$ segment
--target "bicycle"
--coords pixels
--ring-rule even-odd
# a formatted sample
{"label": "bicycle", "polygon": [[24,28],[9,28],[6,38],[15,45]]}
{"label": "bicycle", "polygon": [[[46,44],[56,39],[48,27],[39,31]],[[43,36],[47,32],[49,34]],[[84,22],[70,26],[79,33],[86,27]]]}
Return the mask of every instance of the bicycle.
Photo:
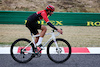
{"label": "bicycle", "polygon": [[[21,38],[14,41],[11,46],[10,50],[12,58],[16,61],[20,63],[25,63],[29,62],[32,58],[36,57],[40,57],[41,55],[41,53],[42,49],[38,47],[35,46],[35,44],[34,37],[38,37],[41,35],[33,35],[31,32],[32,41],[29,40],[25,38]],[[56,63],[62,63],[66,61],[70,58],[71,54],[71,47],[69,43],[64,39],[60,38],[56,38],[57,35],[58,37],[60,33],[54,30],[53,29],[51,33],[47,33],[44,35],[51,35],[50,39],[43,45],[43,47],[47,47],[45,46],[48,45],[47,48],[47,54],[50,60],[51,60]],[[64,54],[64,48],[66,52]],[[53,32],[57,32],[57,34],[56,34]]]}

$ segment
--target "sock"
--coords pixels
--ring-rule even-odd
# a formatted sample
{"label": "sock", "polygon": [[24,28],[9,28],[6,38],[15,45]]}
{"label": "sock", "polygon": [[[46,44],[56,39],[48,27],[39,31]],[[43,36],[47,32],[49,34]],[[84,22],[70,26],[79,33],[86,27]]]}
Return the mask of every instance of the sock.
{"label": "sock", "polygon": [[36,45],[37,46],[38,46],[42,43],[43,37],[39,37],[39,39]]}

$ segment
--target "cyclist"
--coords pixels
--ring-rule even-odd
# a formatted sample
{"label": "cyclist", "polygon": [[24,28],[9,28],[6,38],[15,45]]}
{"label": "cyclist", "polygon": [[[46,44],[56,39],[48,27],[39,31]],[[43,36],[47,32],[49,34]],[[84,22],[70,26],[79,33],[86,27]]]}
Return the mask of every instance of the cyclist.
{"label": "cyclist", "polygon": [[40,19],[44,19],[44,20],[47,24],[48,25],[62,34],[63,33],[62,30],[58,29],[53,25],[49,22],[49,20],[47,16],[50,15],[50,17],[53,13],[55,9],[54,6],[50,5],[47,5],[46,9],[44,10],[39,11],[31,15],[27,18],[27,21],[26,26],[31,32],[32,33],[35,35],[38,35],[39,33],[37,29],[40,29],[41,30],[40,37],[36,37],[35,41],[36,45],[37,46],[41,46],[41,49],[44,49],[41,44],[44,36],[47,30],[47,28],[43,25],[37,23],[37,21],[42,20]]}

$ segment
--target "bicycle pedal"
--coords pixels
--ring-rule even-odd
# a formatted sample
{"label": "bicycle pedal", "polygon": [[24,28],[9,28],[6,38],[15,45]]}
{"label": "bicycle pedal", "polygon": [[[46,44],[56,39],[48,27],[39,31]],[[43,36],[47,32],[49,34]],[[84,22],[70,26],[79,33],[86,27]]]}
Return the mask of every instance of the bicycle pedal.
{"label": "bicycle pedal", "polygon": [[42,45],[41,43],[39,46],[41,49],[42,50],[46,49],[42,46]]}
{"label": "bicycle pedal", "polygon": [[41,44],[37,47],[42,47],[42,44]]}
{"label": "bicycle pedal", "polygon": [[37,58],[41,56],[41,54],[42,53],[38,52],[36,53],[35,54],[35,58]]}
{"label": "bicycle pedal", "polygon": [[41,48],[40,47],[36,47],[38,48],[34,49],[35,53],[41,53]]}

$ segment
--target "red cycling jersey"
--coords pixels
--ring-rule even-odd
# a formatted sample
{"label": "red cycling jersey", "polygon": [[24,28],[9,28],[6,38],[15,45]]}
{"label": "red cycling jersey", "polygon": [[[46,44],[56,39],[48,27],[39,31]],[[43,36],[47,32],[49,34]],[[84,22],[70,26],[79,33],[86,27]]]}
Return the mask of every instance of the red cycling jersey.
{"label": "red cycling jersey", "polygon": [[41,20],[42,19],[44,19],[44,20],[46,23],[50,21],[49,20],[47,16],[46,10],[43,10],[39,11],[36,13],[41,15],[42,16],[38,18]]}
{"label": "red cycling jersey", "polygon": [[[28,24],[29,22],[31,28],[32,23],[34,26],[35,22],[36,24],[38,20],[44,19],[45,22],[51,27],[56,30],[57,30],[56,26],[55,28],[54,25],[52,25],[49,21],[49,19],[48,19],[46,10],[43,10],[39,11],[31,15],[27,18],[28,23],[26,24]],[[32,27],[34,27],[33,25]],[[29,25],[27,25],[27,26],[28,26]],[[40,27],[39,26],[39,28],[40,28]]]}

